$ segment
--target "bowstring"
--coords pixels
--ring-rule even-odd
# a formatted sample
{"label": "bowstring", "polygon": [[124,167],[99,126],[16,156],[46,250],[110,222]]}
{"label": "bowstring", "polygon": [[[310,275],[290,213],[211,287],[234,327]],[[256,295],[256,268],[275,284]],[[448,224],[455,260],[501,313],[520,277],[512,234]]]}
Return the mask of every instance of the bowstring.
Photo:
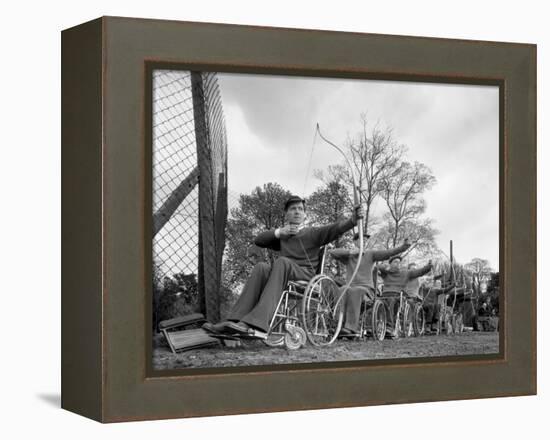
{"label": "bowstring", "polygon": [[317,129],[314,134],[314,135],[310,152],[307,169],[304,181],[303,191],[302,193],[305,197],[305,193],[306,189],[312,162],[313,153],[317,138]]}

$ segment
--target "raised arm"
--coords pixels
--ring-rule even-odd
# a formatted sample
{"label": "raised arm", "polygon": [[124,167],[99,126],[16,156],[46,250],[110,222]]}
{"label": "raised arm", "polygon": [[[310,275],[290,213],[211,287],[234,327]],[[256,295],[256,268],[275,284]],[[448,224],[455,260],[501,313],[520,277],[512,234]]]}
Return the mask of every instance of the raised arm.
{"label": "raised arm", "polygon": [[316,237],[317,243],[320,247],[333,241],[341,235],[346,232],[353,228],[355,224],[352,219],[348,219],[337,222],[321,227],[315,228],[314,232]]}
{"label": "raised arm", "polygon": [[373,250],[372,253],[373,257],[373,261],[382,261],[387,259],[404,251],[410,247],[409,243],[404,242],[401,246],[393,248],[386,250]]}
{"label": "raised arm", "polygon": [[415,278],[417,278],[427,273],[432,269],[432,265],[431,260],[430,260],[427,265],[421,268],[415,270],[411,270],[408,272],[408,276],[409,280],[411,280]]}
{"label": "raised arm", "polygon": [[314,229],[315,239],[318,245],[322,246],[329,243],[337,238],[357,225],[359,219],[364,217],[364,208],[360,205],[356,205],[353,209],[352,214],[350,218],[333,223],[326,226],[319,227]]}
{"label": "raised arm", "polygon": [[276,251],[280,251],[280,239],[275,236],[275,230],[267,230],[257,235],[253,243],[260,247],[264,248],[268,248]]}
{"label": "raised arm", "polygon": [[455,287],[455,283],[452,283],[444,289],[444,293],[446,293],[453,289]]}
{"label": "raised arm", "polygon": [[332,249],[327,252],[335,258],[343,262],[344,262],[350,258],[348,257],[354,253],[356,254],[359,252],[355,251],[355,252],[348,249],[340,248],[336,249]]}

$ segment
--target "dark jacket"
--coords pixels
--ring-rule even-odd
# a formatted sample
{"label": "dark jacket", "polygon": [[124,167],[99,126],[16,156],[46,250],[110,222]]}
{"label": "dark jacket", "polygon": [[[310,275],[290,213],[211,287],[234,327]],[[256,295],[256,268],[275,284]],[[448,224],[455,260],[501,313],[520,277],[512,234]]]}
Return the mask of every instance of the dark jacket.
{"label": "dark jacket", "polygon": [[354,224],[350,219],[319,227],[303,227],[297,234],[282,240],[275,236],[275,230],[269,230],[261,233],[255,238],[254,243],[258,246],[271,249],[280,252],[280,256],[290,258],[300,266],[315,272],[319,263],[319,252],[320,248],[334,240],[344,233],[353,228]]}
{"label": "dark jacket", "polygon": [[393,270],[394,269],[387,270],[384,268],[380,268],[380,273],[384,281],[383,292],[394,293],[398,293],[404,290],[408,282],[413,279],[421,276],[429,272],[432,268],[431,263],[419,269],[413,270],[403,270],[399,269]]}

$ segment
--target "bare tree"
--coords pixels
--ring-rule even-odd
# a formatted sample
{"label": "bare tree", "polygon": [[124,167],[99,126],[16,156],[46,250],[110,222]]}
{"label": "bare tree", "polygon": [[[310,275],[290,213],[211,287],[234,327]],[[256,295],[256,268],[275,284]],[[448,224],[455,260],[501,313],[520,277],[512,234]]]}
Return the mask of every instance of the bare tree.
{"label": "bare tree", "polygon": [[493,271],[488,260],[480,258],[474,258],[465,265],[465,269],[472,274],[472,283],[474,290],[477,294],[481,294],[481,284],[486,283],[490,280],[492,271]]}
{"label": "bare tree", "polygon": [[[433,220],[429,218],[419,218],[409,219],[401,223],[397,231],[395,231],[395,224],[389,213],[384,216],[386,221],[385,226],[379,228],[375,234],[370,239],[371,246],[376,247],[389,248],[393,247],[394,239],[396,243],[400,243],[407,237],[411,243],[411,247],[407,254],[412,261],[431,258],[435,255],[438,256],[440,252],[435,240],[436,236],[439,232],[433,225]],[[397,232],[397,238],[395,238],[395,232]]]}
{"label": "bare tree", "polygon": [[351,162],[358,180],[357,182],[365,208],[365,225],[369,228],[372,223],[372,207],[373,203],[383,190],[382,182],[394,173],[406,151],[406,147],[394,140],[392,128],[382,128],[379,123],[375,124],[370,128],[366,114],[361,114],[361,121],[362,126],[360,132],[353,138],[348,139],[347,145],[351,158]]}
{"label": "bare tree", "polygon": [[424,192],[432,187],[436,181],[435,177],[427,166],[421,163],[416,162],[412,164],[408,162],[402,162],[399,166],[393,170],[391,174],[386,175],[380,183],[379,188],[382,197],[385,201],[389,211],[386,217],[389,223],[389,230],[392,232],[391,237],[391,247],[394,247],[398,243],[400,235],[406,226],[412,222],[418,221],[420,217],[426,210],[425,201],[422,196]]}

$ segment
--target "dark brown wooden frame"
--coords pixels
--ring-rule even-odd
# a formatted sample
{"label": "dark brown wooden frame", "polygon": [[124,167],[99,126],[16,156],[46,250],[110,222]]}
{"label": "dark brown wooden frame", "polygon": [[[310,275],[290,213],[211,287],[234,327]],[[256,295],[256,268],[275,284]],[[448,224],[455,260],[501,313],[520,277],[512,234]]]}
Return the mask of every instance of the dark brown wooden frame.
{"label": "dark brown wooden frame", "polygon": [[[536,390],[536,45],[439,39],[105,17],[62,32],[62,407],[103,422],[290,410],[534,394]],[[147,74],[157,66],[185,69],[315,76],[498,85],[500,89],[500,269],[503,288],[500,355],[489,356],[352,362],[156,372],[150,369],[151,207],[150,115],[147,110],[151,92]]]}

